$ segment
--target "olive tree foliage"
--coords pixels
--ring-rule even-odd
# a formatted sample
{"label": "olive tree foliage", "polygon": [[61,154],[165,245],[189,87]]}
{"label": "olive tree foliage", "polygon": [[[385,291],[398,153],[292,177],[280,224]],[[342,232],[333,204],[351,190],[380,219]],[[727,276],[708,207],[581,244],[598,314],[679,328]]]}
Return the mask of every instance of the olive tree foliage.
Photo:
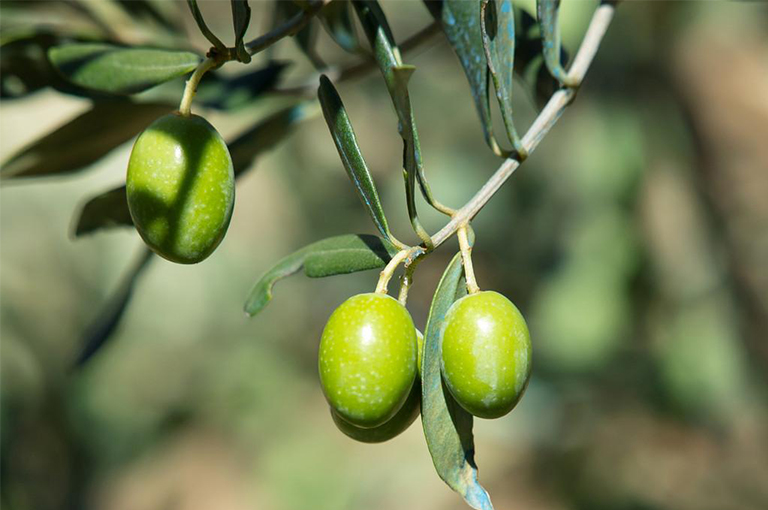
{"label": "olive tree foliage", "polygon": [[[193,104],[228,112],[275,92],[295,99],[265,117],[253,119],[253,124],[227,143],[237,178],[248,172],[259,155],[282,141],[302,121],[323,114],[345,170],[378,234],[351,234],[319,240],[283,258],[257,280],[246,301],[245,312],[254,316],[270,302],[276,281],[302,271],[312,279],[384,267],[384,285],[399,264],[405,265],[400,297],[404,303],[416,265],[455,234],[464,235],[463,249],[471,245],[474,235],[468,224],[536,147],[572,101],[613,17],[614,3],[599,3],[579,49],[570,60],[559,45],[558,0],[537,0],[535,12],[529,12],[511,0],[424,0],[434,21],[406,41],[396,41],[383,8],[376,0],[301,0],[272,2],[273,29],[248,42],[244,37],[252,19],[248,0],[215,3],[217,9],[231,8],[234,36],[230,44],[210,29],[196,0],[187,0],[187,11],[211,45],[205,56],[190,50],[176,7],[164,2],[137,0],[122,5],[129,15],[155,32],[156,47],[135,46],[119,38],[117,27],[107,26],[94,10],[78,3],[82,16],[97,20],[86,30],[79,26],[43,26],[2,32],[2,97],[5,101],[46,88],[90,99],[90,109],[3,161],[0,176],[4,182],[79,173],[120,145],[127,143],[154,119],[175,110],[188,111]],[[457,209],[441,203],[432,192],[424,165],[408,82],[419,77],[407,58],[410,50],[431,37],[444,37],[462,65],[481,124],[488,149],[498,156],[501,165],[469,201]],[[439,333],[450,304],[463,295],[466,261],[457,253],[435,291],[424,337],[421,414],[425,438],[438,475],[473,508],[492,509],[489,495],[479,483],[472,436],[472,416],[457,405],[443,387],[440,370]],[[402,172],[408,217],[420,244],[410,247],[392,233],[378,193],[337,86],[365,72],[379,73],[397,115],[397,130],[403,142]],[[75,238],[132,225],[124,185],[84,199],[74,218]],[[129,302],[139,277],[154,256],[148,248],[127,271],[119,288],[86,336],[79,362],[83,363],[109,339]],[[286,64],[256,57],[284,38],[294,38],[316,70],[303,87],[285,88],[280,83]],[[516,125],[511,98],[521,84],[531,91],[542,109],[525,132]],[[337,45],[358,58],[355,64],[344,68],[325,61],[315,48],[316,31],[325,30]],[[415,200],[418,194],[447,218],[444,227],[431,235],[421,224]],[[185,76],[187,80],[182,98],[158,94],[151,101],[134,95]],[[248,71],[233,77],[217,72],[224,66],[247,66]],[[491,103],[497,102],[504,130],[494,131]],[[386,10],[399,8],[395,1]]]}

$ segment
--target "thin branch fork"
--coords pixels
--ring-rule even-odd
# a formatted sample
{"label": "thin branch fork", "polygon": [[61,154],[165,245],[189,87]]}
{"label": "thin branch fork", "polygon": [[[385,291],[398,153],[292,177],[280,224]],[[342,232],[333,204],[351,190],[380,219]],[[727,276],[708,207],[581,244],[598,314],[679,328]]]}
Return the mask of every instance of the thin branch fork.
{"label": "thin branch fork", "polygon": [[[605,33],[613,18],[615,11],[615,5],[606,3],[600,5],[595,12],[568,75],[576,86],[558,90],[550,99],[522,139],[522,144],[529,154],[533,152],[547,133],[551,130],[565,109],[572,101],[582,81],[596,54]],[[474,196],[464,206],[459,209],[448,223],[431,238],[435,248],[442,244],[459,230],[464,225],[471,221],[520,165],[520,160],[510,158],[504,162]]]}
{"label": "thin branch fork", "polygon": [[[569,81],[576,85],[556,91],[521,140],[528,156],[536,149],[543,138],[550,131],[565,109],[573,100],[581,83],[595,56],[615,12],[615,5],[611,3],[603,3],[596,9],[581,45],[568,72]],[[435,249],[455,234],[463,226],[473,219],[521,164],[519,160],[512,157],[505,160],[490,178],[472,198],[452,216],[451,220],[431,238]],[[296,15],[283,25],[247,44],[249,53],[254,54],[286,36],[292,35],[301,30],[328,0],[317,0],[305,11]],[[439,24],[434,22],[418,33],[407,44],[409,50],[438,32]],[[367,70],[372,62],[364,61],[342,71],[340,76],[345,80],[351,78]],[[287,93],[305,92],[306,87],[298,87],[294,89],[278,90]]]}

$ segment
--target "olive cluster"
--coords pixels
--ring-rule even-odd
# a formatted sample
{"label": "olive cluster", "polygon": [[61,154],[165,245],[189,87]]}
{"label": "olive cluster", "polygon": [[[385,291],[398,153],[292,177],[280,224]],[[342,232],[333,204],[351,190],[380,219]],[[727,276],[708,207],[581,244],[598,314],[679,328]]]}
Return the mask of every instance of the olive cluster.
{"label": "olive cluster", "polygon": [[[407,309],[398,301],[383,293],[369,293],[352,296],[334,311],[323,331],[319,351],[319,370],[322,387],[330,406],[333,419],[340,430],[353,439],[371,443],[386,441],[406,430],[419,414],[421,389],[420,378],[423,337],[417,330]],[[446,315],[440,335],[442,375],[447,387],[456,401],[472,415],[484,418],[495,418],[507,414],[518,402],[527,385],[531,367],[531,345],[528,329],[520,311],[506,298],[494,291],[472,293],[456,301]]]}
{"label": "olive cluster", "polygon": [[[230,222],[234,200],[234,173],[231,157],[223,139],[205,119],[195,115],[176,112],[159,118],[139,136],[132,150],[127,173],[127,197],[130,214],[139,234],[153,251],[172,261],[189,264],[199,262],[209,256],[221,242]],[[382,291],[350,297],[334,311],[323,330],[319,351],[319,370],[322,387],[331,409],[332,418],[340,430],[350,437],[363,442],[383,442],[408,429],[420,412],[422,351],[423,340],[405,306]],[[511,411],[525,390],[531,371],[531,346],[528,328],[520,312],[507,298],[495,292],[478,290],[468,284],[469,294],[453,303],[445,317],[440,334],[441,370],[445,384],[456,401],[471,414],[484,418],[497,418]],[[471,263],[467,252],[466,269],[471,275]]]}

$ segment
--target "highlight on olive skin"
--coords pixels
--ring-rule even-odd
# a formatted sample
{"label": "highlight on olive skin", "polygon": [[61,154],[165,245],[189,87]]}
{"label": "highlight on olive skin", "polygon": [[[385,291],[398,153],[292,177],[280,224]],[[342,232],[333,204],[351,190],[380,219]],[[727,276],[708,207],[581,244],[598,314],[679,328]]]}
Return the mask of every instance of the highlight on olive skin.
{"label": "highlight on olive skin", "polygon": [[420,414],[421,400],[421,363],[423,347],[423,334],[417,330],[418,353],[417,358],[417,365],[419,373],[415,381],[406,401],[393,417],[382,425],[372,428],[362,428],[354,425],[343,419],[331,408],[331,414],[334,422],[339,430],[352,439],[365,443],[380,443],[392,439],[407,430]]}
{"label": "highlight on olive skin", "polygon": [[410,315],[403,305],[389,295],[369,293],[353,296],[339,306],[330,317],[321,336],[318,360],[320,378],[323,391],[332,409],[340,418],[357,427],[370,429],[384,424],[395,416],[407,399],[417,375],[417,334]]}
{"label": "highlight on olive skin", "polygon": [[204,260],[217,248],[226,233],[232,214],[235,193],[233,164],[226,144],[214,127],[200,116],[173,113],[155,120],[136,140],[129,161],[126,184],[128,206],[135,227],[146,244],[159,255],[174,262],[192,264]]}
{"label": "highlight on olive skin", "polygon": [[505,415],[513,409],[526,389],[531,371],[531,345],[529,332],[522,314],[505,296],[492,291],[483,291],[468,295],[456,301],[446,315],[441,334],[441,369],[447,387],[454,398],[465,410],[478,417],[485,418],[497,418]]}

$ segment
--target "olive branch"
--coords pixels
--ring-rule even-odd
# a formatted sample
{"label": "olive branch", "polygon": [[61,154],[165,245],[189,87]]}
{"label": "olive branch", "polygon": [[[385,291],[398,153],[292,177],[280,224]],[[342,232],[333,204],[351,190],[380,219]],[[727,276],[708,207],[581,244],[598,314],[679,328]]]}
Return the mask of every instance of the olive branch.
{"label": "olive branch", "polygon": [[[479,483],[473,457],[472,416],[461,411],[442,392],[438,357],[440,331],[446,312],[464,289],[471,294],[480,291],[472,270],[473,219],[536,148],[573,101],[614,16],[615,2],[605,1],[596,8],[580,46],[568,71],[562,67],[557,18],[558,0],[537,0],[538,45],[549,75],[558,85],[525,134],[519,138],[512,122],[510,95],[515,46],[514,17],[510,0],[425,1],[436,20],[399,45],[395,42],[384,13],[376,0],[286,2],[295,12],[268,32],[248,42],[243,40],[252,16],[247,0],[230,0],[236,43],[228,47],[209,29],[195,0],[186,2],[201,32],[212,45],[204,57],[192,52],[116,45],[112,41],[72,43],[65,37],[46,49],[48,62],[59,73],[48,77],[48,85],[62,91],[94,99],[92,109],[9,159],[2,167],[3,180],[80,171],[135,135],[147,123],[170,109],[169,102],[145,103],[114,99],[143,91],[189,73],[178,109],[182,116],[189,116],[195,99],[225,110],[238,107],[209,99],[237,87],[252,99],[266,91],[300,99],[294,104],[270,114],[228,144],[236,178],[247,171],[256,157],[283,139],[296,124],[322,112],[350,179],[380,235],[346,235],[317,241],[283,258],[257,281],[244,307],[248,315],[255,315],[269,303],[276,281],[301,271],[313,278],[382,268],[375,293],[387,294],[389,283],[401,263],[404,267],[398,300],[405,305],[418,263],[456,234],[460,250],[446,270],[435,293],[425,333],[421,414],[426,440],[439,476],[474,508],[492,509],[489,497]],[[489,148],[504,160],[478,191],[457,210],[436,201],[426,178],[408,86],[415,68],[406,64],[402,56],[443,29],[466,70]],[[392,236],[375,186],[340,97],[333,84],[350,80],[378,67],[381,72],[397,116],[397,129],[403,141],[403,173],[408,214],[421,243],[409,246]],[[211,73],[228,62],[250,63],[252,57],[288,37],[304,34],[318,18],[337,27],[329,32],[343,48],[363,56],[356,63],[343,68],[326,66],[303,48],[322,76],[300,86],[282,87],[276,82],[282,68],[270,64],[248,76],[243,85]],[[96,322],[86,333],[81,363],[94,354],[112,335],[153,252],[145,248]],[[133,222],[126,209],[126,187],[115,188],[89,200],[78,214],[75,237]],[[487,98],[491,78],[501,107],[506,134],[512,150],[502,150],[492,131]],[[420,224],[415,199],[418,190],[429,205],[450,219],[432,236]],[[103,148],[56,158],[53,149],[76,147],[83,132],[108,132]],[[361,49],[350,22],[353,7],[372,51]],[[450,34],[442,17],[447,9],[454,22]],[[480,56],[486,60],[480,70],[470,68],[474,58]],[[306,98],[317,89],[319,100]],[[497,23],[504,15],[507,25]]]}

